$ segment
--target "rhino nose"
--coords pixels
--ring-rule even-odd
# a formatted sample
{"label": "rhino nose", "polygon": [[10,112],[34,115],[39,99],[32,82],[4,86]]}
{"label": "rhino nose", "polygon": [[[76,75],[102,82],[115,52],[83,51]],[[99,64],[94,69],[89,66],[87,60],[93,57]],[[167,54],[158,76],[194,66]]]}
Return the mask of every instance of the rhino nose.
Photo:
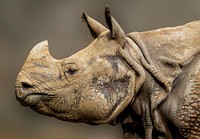
{"label": "rhino nose", "polygon": [[29,81],[17,81],[16,84],[15,88],[16,96],[17,100],[21,101],[28,95],[29,91],[29,90],[33,88],[33,84]]}
{"label": "rhino nose", "polygon": [[23,82],[22,80],[21,84],[21,88],[22,92],[23,92],[33,87],[33,84],[30,82],[24,82],[26,81]]}

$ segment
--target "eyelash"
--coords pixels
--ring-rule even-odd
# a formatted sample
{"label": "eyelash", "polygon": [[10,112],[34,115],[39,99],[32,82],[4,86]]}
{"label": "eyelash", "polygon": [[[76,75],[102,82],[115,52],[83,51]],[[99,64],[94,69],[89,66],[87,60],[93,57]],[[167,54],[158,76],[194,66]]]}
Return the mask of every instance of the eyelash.
{"label": "eyelash", "polygon": [[72,75],[76,73],[78,71],[75,69],[71,69],[73,68],[69,69],[66,71],[64,72],[71,75]]}

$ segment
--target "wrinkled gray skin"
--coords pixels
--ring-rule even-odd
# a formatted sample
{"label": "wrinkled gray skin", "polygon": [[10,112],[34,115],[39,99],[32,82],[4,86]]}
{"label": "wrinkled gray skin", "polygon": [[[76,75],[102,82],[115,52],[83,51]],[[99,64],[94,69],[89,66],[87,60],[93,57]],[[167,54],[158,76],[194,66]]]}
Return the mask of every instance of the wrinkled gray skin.
{"label": "wrinkled gray skin", "polygon": [[194,139],[200,137],[200,57],[200,21],[192,22],[185,25],[172,28],[166,28],[143,32],[134,32],[126,35],[116,21],[111,15],[109,10],[106,6],[105,17],[108,29],[84,13],[82,18],[86,23],[92,35],[95,39],[86,48],[67,58],[61,59],[55,59],[49,54],[47,40],[38,44],[32,49],[19,74],[16,81],[16,98],[22,105],[27,106],[39,113],[49,116],[55,117],[61,120],[75,122],[82,122],[94,125],[108,123],[112,125],[121,124],[125,139],[131,139],[144,138],[148,139],[155,138],[165,138],[170,139],[185,138]]}

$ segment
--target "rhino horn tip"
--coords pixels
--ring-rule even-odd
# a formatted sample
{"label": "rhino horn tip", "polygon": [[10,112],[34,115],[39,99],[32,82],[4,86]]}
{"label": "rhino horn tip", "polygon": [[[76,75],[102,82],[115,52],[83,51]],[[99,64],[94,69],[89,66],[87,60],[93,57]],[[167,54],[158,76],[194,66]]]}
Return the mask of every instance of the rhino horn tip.
{"label": "rhino horn tip", "polygon": [[45,40],[41,42],[36,45],[33,49],[35,51],[39,51],[43,49],[48,49],[48,42],[49,41]]}
{"label": "rhino horn tip", "polygon": [[48,42],[49,41],[45,40],[39,43],[34,47],[33,48],[30,52],[29,55],[28,59],[31,58],[32,59],[37,58],[41,58],[39,57],[50,55],[48,46]]}
{"label": "rhino horn tip", "polygon": [[42,44],[41,45],[48,47],[48,40],[45,40],[41,42]]}

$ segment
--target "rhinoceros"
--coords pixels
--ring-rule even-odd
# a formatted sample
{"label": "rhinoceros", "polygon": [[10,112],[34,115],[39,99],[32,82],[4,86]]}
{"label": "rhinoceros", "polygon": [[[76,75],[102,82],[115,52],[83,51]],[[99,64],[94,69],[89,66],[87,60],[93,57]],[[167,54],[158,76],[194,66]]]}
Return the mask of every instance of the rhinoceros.
{"label": "rhinoceros", "polygon": [[49,53],[47,41],[39,42],[30,52],[16,80],[15,92],[17,100],[24,106],[28,106],[36,112],[65,121],[80,123],[80,122],[93,125],[106,124],[114,125],[121,124],[123,134],[125,139],[147,139],[158,138],[175,139],[182,138],[195,139],[200,138],[200,21],[195,21],[181,26],[162,28],[154,30],[142,32],[132,32],[125,35],[124,31],[112,16],[108,7],[105,7],[105,13],[106,27],[83,12],[82,18],[86,23],[90,32],[94,39],[87,47],[71,56],[63,59],[54,59]]}

